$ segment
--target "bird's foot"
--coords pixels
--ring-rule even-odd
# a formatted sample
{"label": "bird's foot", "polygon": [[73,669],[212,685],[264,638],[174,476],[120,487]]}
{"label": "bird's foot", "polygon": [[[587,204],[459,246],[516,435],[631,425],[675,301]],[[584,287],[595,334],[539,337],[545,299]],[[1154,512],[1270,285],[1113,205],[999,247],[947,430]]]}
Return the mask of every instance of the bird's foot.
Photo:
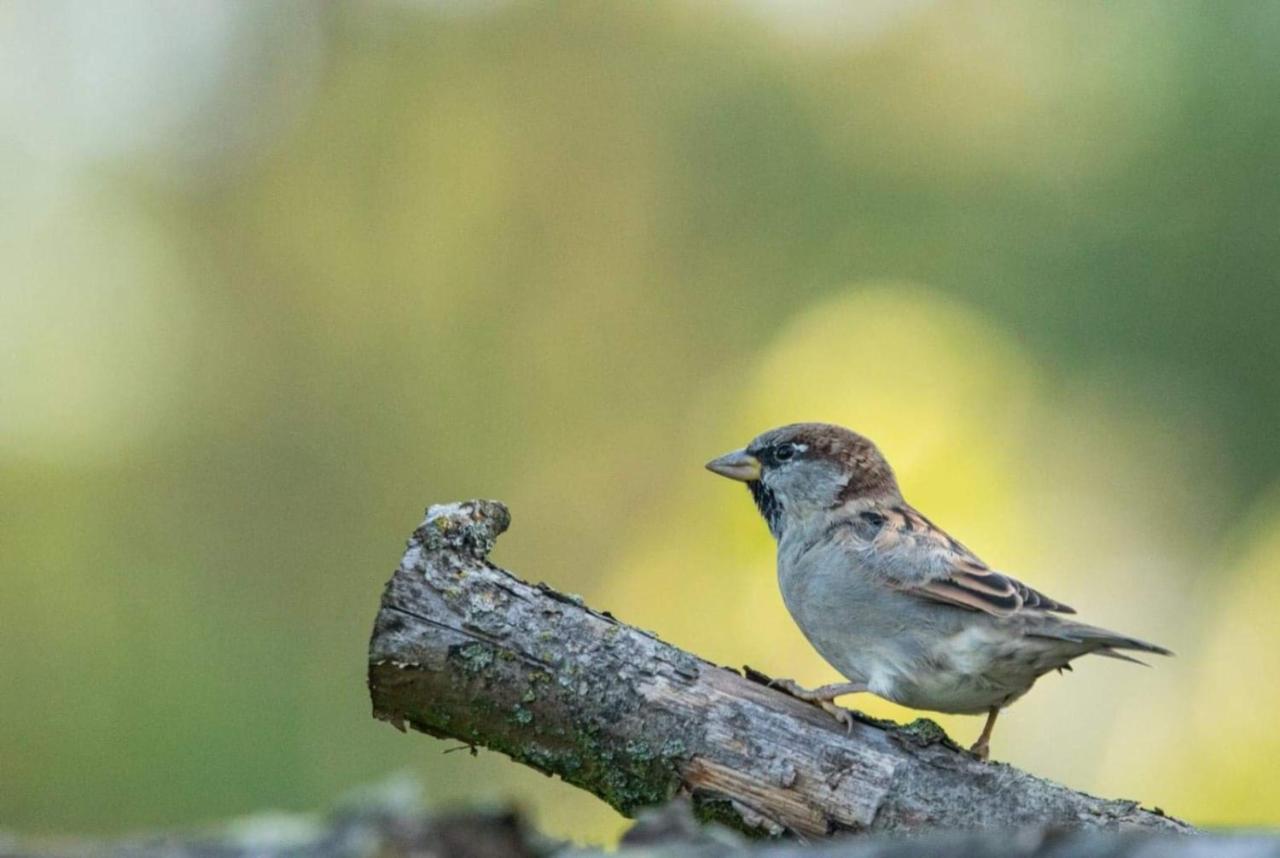
{"label": "bird's foot", "polygon": [[791,679],[774,679],[769,682],[769,686],[779,688],[797,699],[817,705],[829,714],[839,723],[845,727],[846,734],[851,732],[854,723],[853,714],[848,710],[835,704],[833,698],[846,694],[861,692],[866,690],[866,685],[859,683],[839,683],[826,685],[813,689],[806,689]]}
{"label": "bird's foot", "polygon": [[970,753],[985,763],[989,758],[990,750],[989,743],[985,741],[977,741],[969,749]]}

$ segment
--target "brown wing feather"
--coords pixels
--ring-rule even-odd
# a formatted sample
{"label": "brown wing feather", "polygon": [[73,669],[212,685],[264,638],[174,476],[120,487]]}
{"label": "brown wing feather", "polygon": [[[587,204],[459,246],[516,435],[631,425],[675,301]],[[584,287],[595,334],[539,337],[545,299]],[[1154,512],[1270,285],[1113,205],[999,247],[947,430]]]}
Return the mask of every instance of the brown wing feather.
{"label": "brown wing feather", "polygon": [[1024,609],[1060,613],[1075,613],[1073,608],[1055,600],[1009,576],[991,569],[969,550],[914,509],[904,504],[881,511],[882,524],[874,541],[881,550],[922,554],[920,566],[928,572],[916,579],[901,578],[896,582],[903,589],[933,600],[999,616],[1007,616]]}

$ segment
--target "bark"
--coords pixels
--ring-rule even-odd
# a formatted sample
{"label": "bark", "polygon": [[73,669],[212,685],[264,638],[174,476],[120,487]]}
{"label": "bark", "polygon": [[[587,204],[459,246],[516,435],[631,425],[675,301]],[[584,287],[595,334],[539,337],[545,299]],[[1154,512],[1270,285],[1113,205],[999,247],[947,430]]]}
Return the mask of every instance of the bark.
{"label": "bark", "polygon": [[[409,542],[403,560],[385,589],[369,649],[369,684],[375,717],[436,736],[484,746],[592,792],[627,816],[680,795],[689,796],[698,815],[749,832],[820,837],[840,832],[1052,828],[1189,832],[1189,825],[1133,802],[1097,798],[1039,778],[1005,764],[980,762],[952,743],[935,723],[922,719],[904,727],[859,716],[848,733],[824,712],[739,672],[716,666],[542,584],[531,585],[487,561],[487,554],[510,521],[506,507],[492,500],[432,507]],[[1011,856],[1011,840],[995,838]]]}

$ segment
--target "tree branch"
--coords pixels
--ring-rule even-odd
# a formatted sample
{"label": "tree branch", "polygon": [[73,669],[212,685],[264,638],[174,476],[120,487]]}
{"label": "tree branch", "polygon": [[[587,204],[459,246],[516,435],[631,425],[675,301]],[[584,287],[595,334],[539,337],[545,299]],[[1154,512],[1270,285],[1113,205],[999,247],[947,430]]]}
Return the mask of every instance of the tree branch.
{"label": "tree branch", "polygon": [[815,837],[842,831],[1058,827],[1190,832],[1189,825],[1131,802],[1099,799],[1030,775],[1005,764],[980,762],[955,746],[936,725],[923,719],[905,727],[860,717],[848,734],[821,710],[729,669],[718,667],[544,585],[531,585],[486,561],[487,554],[510,521],[506,507],[491,500],[432,507],[412,538],[398,570],[386,587],[370,644],[369,683],[375,718],[500,751],[515,760],[590,791],[627,816],[681,794],[690,796],[699,814],[741,829]]}

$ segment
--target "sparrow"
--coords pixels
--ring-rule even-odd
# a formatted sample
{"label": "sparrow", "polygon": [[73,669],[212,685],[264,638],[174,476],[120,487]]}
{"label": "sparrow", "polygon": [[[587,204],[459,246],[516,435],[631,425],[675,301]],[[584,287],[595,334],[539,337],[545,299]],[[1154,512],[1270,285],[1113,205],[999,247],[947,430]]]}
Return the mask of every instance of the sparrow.
{"label": "sparrow", "polygon": [[993,568],[905,501],[892,468],[872,441],[848,429],[823,423],[798,423],[764,432],[746,446],[706,463],[711,472],[745,483],[777,543],[777,572],[783,600],[795,622],[820,655],[849,681],[806,690],[790,680],[774,680],[785,690],[828,711],[848,728],[852,723],[850,713],[832,702],[838,696],[865,691],[912,708],[948,713],[987,715],[982,732],[970,751],[986,760],[998,712],[1018,699],[1046,672],[1069,670],[1072,659],[1091,654],[1140,663],[1122,651],[1172,655],[1163,647],[1067,618],[1074,609]]}

